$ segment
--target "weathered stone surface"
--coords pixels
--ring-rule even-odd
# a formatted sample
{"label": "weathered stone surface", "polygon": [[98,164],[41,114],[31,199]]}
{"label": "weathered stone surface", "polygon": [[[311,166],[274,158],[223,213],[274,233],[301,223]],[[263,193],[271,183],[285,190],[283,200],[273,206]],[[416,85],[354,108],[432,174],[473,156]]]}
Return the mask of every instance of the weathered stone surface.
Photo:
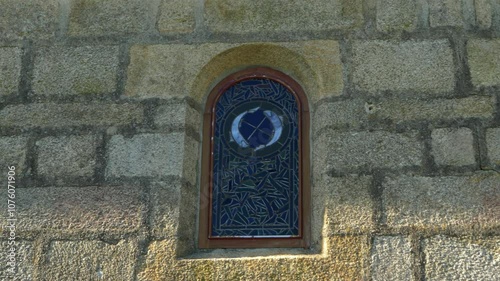
{"label": "weathered stone surface", "polygon": [[20,78],[21,66],[21,48],[9,47],[1,48],[0,46],[0,95],[6,95],[14,93],[17,93]]}
{"label": "weathered stone surface", "polygon": [[462,26],[463,24],[462,9],[461,5],[463,1],[451,0],[434,0],[429,2],[429,13],[430,25],[431,27],[450,26]]}
{"label": "weathered stone surface", "polygon": [[324,30],[353,27],[362,24],[362,1],[358,0],[351,1],[339,0],[332,1],[322,0],[317,0],[309,1],[306,6],[303,2],[293,1],[284,1],[282,0],[278,2],[270,0],[258,1],[245,0],[236,2],[228,0],[209,0],[205,2],[205,24],[213,31],[220,32],[243,33],[250,33],[266,31],[273,32]]}
{"label": "weathered stone surface", "polygon": [[491,86],[500,85],[500,39],[491,40],[479,39],[470,39],[467,44],[468,60],[473,83],[476,87],[483,86]]}
{"label": "weathered stone surface", "polygon": [[373,102],[368,99],[357,99],[320,103],[314,111],[314,116],[313,121],[314,131],[318,132],[325,128],[336,128],[340,129],[364,127],[371,123],[376,122],[382,124],[388,121],[394,124],[413,121],[446,120],[451,120],[477,118],[490,119],[494,117],[496,109],[496,100],[495,96],[470,96],[472,97],[453,99],[436,99],[400,98],[392,98],[378,99],[377,102]]}
{"label": "weathered stone surface", "polygon": [[316,139],[313,151],[315,161],[313,165],[313,169],[316,175],[332,171],[348,171],[360,169],[368,169],[370,170],[384,168],[396,169],[421,165],[423,152],[423,146],[418,139],[418,134],[414,132],[403,134],[396,134],[383,131],[367,132],[368,131],[356,132],[342,132],[331,130],[327,130]]}
{"label": "weathered stone surface", "polygon": [[494,1],[491,1],[491,5],[492,21],[491,26],[492,24],[492,29],[496,35],[500,34],[500,15],[498,11],[500,11],[500,1],[496,0],[492,0]]}
{"label": "weathered stone surface", "polygon": [[121,35],[139,33],[145,32],[153,28],[155,21],[156,13],[159,4],[159,0],[148,1],[134,0],[108,0],[104,1],[86,0],[73,0],[71,4],[71,10],[69,20],[68,34],[71,36],[98,36]]}
{"label": "weathered stone surface", "polygon": [[[333,96],[340,96],[344,88],[340,47],[338,41],[326,40],[313,40],[309,41],[306,41],[294,43],[283,43],[283,46],[302,56],[313,71],[317,80],[319,86],[318,93],[311,92],[312,89],[305,89],[310,101],[313,102],[322,98]],[[302,78],[301,75],[295,75],[300,78],[299,82],[306,83],[306,77]],[[302,71],[303,75],[308,75],[304,68]],[[291,71],[292,78],[294,73]]]}
{"label": "weathered stone surface", "polygon": [[205,44],[196,46],[192,45],[172,44],[174,45],[136,45],[131,47],[130,54],[130,63],[128,69],[128,78],[125,91],[127,96],[143,98],[162,97],[162,98],[183,97],[189,94],[190,84],[197,73],[212,57],[232,46],[228,44]]}
{"label": "weathered stone surface", "polygon": [[414,280],[412,273],[412,262],[411,245],[409,239],[402,236],[381,236],[374,239],[371,257],[372,277],[374,281],[387,281],[391,280],[398,281],[408,280],[409,281]]}
{"label": "weathered stone surface", "polygon": [[37,39],[53,39],[55,35],[55,31],[57,26],[60,5],[58,0],[48,0],[44,1],[34,0],[27,0],[22,2],[9,0],[0,0],[0,7],[2,7],[0,15],[0,40],[20,40],[24,38]]}
{"label": "weathered stone surface", "polygon": [[115,244],[110,244],[100,241],[55,241],[51,242],[41,268],[41,276],[43,276],[43,280],[122,280],[132,281],[134,272],[135,262],[138,251],[138,246],[136,241],[132,240],[121,240]]}
{"label": "weathered stone surface", "polygon": [[8,262],[12,262],[11,256],[9,256],[10,252],[8,251],[13,245],[8,243],[13,240],[1,241],[0,245],[4,252],[0,257],[0,279],[5,280],[33,280],[34,262],[33,247],[33,243],[29,241],[20,241],[16,238],[14,247],[15,249],[15,273],[12,273],[11,268],[12,268]]}
{"label": "weathered stone surface", "polygon": [[[163,177],[171,175],[182,177],[184,175],[183,170],[185,150],[185,142],[187,137],[182,133],[172,133],[170,134],[146,134],[136,135],[130,138],[126,138],[120,135],[113,136],[109,142],[108,147],[108,161],[106,171],[107,178],[118,177]],[[187,176],[191,179],[194,176]]]}
{"label": "weathered stone surface", "polygon": [[157,126],[173,127],[186,128],[190,128],[194,129],[198,132],[200,130],[202,114],[187,104],[183,102],[181,103],[176,103],[159,106],[155,111],[154,116],[154,124]]}
{"label": "weathered stone surface", "polygon": [[377,0],[377,12],[376,10],[377,27],[378,31],[387,32],[399,30],[411,31],[415,29],[417,23],[418,15],[416,1],[394,0]]}
{"label": "weathered stone surface", "polygon": [[388,226],[396,228],[405,227],[410,227],[425,230],[445,230],[460,231],[485,230],[500,226],[500,191],[499,187],[500,175],[496,173],[482,172],[469,176],[424,177],[418,176],[397,176],[385,178],[384,185],[383,201],[384,219]]}
{"label": "weathered stone surface", "polygon": [[155,97],[164,98],[182,97],[190,95],[198,102],[204,102],[206,93],[214,86],[213,82],[227,75],[229,71],[235,71],[242,68],[259,65],[271,67],[284,72],[298,80],[304,87],[307,94],[311,95],[310,99],[314,101],[324,97],[340,95],[343,89],[342,70],[338,42],[327,40],[316,40],[311,41],[284,43],[257,43],[240,45],[221,43],[211,43],[196,45],[171,44],[167,45],[140,45],[132,46],[130,53],[130,63],[128,69],[128,78],[125,90],[125,94],[130,97],[145,98],[151,98]]}
{"label": "weathered stone surface", "polygon": [[426,280],[432,281],[443,280],[455,280],[459,281],[474,280],[497,280],[500,275],[500,241],[498,238],[484,239],[478,239],[454,238],[443,236],[438,236],[424,240],[424,248],[426,263],[425,274]]}
{"label": "weathered stone surface", "polygon": [[184,138],[183,154],[184,152],[182,165],[183,173],[183,178],[192,184],[195,184],[198,178],[199,172],[198,166],[199,162],[199,146],[200,146],[199,142],[188,136]]}
{"label": "weathered stone surface", "polygon": [[[142,214],[145,210],[145,206],[141,202],[141,190],[137,187],[127,186],[121,187],[102,186],[98,187],[66,187],[34,188],[16,188],[17,229],[18,235],[29,235],[41,231],[54,234],[75,234],[83,236],[88,233],[97,233],[120,234],[138,231],[142,224]],[[3,210],[7,210],[7,200],[0,200],[0,206]],[[2,212],[2,220],[6,219],[6,214]]]}
{"label": "weathered stone surface", "polygon": [[161,2],[157,25],[160,33],[183,33],[192,32],[195,27],[195,8],[198,3],[194,0],[182,0],[178,1],[166,0],[162,0]]}
{"label": "weathered stone surface", "polygon": [[81,46],[79,47],[57,47],[43,48],[39,49],[35,56],[34,63],[34,70],[32,86],[35,93],[45,95],[61,95],[112,93],[116,90],[118,65],[118,46]]}
{"label": "weathered stone surface", "polygon": [[[367,176],[357,176],[353,175],[345,177],[330,177],[325,175],[315,185],[312,193],[313,219],[313,235],[320,234],[324,236],[331,236],[335,234],[342,234],[349,233],[354,234],[365,233],[369,233],[373,226],[373,203],[371,197],[371,177]],[[321,242],[317,237],[313,237],[317,242]]]}
{"label": "weathered stone surface", "polygon": [[491,0],[474,0],[476,15],[476,25],[482,29],[488,29],[491,27],[492,21],[492,9]]}
{"label": "weathered stone surface", "polygon": [[420,120],[452,120],[474,118],[481,118],[490,119],[494,117],[496,106],[496,98],[493,96],[471,96],[471,97],[456,99],[437,99],[433,100],[407,99],[389,99],[383,100],[379,103],[373,104],[373,108],[371,118],[375,118],[383,120],[390,120],[396,123],[407,121]]}
{"label": "weathered stone surface", "polygon": [[151,185],[151,204],[152,208],[151,215],[151,231],[154,237],[159,238],[164,238],[168,237],[172,238],[177,236],[178,227],[180,223],[185,223],[179,220],[179,211],[181,200],[181,184],[179,180],[174,182],[156,182]]}
{"label": "weathered stone surface", "polygon": [[488,153],[489,160],[490,160],[492,164],[500,166],[500,128],[489,128],[491,129],[487,129],[486,136],[487,149]]}
{"label": "weathered stone surface", "polygon": [[446,92],[452,91],[455,85],[453,55],[448,41],[444,40],[438,40],[436,41],[408,41],[400,43],[396,43],[385,41],[358,41],[353,44],[353,67],[352,71],[355,87],[360,90],[373,92],[386,90],[401,91],[407,90],[424,91],[433,93]]}
{"label": "weathered stone surface", "polygon": [[314,112],[313,124],[315,133],[326,127],[339,128],[355,128],[359,126],[367,120],[365,109],[365,101],[358,99],[353,100],[349,100],[334,102],[327,102],[319,105]]}
{"label": "weathered stone surface", "polygon": [[103,103],[67,104],[45,103],[35,103],[27,105],[11,105],[6,107],[0,111],[1,126],[26,128],[41,127],[53,127],[78,126],[98,126],[123,125],[141,123],[144,118],[142,105],[123,103],[125,104],[116,104],[101,102]]}
{"label": "weathered stone surface", "polygon": [[7,174],[9,166],[15,166],[15,170],[16,176],[26,171],[27,142],[27,139],[24,137],[0,137],[0,165],[2,174]]}
{"label": "weathered stone surface", "polygon": [[[149,246],[145,261],[137,276],[137,280],[165,280],[173,276],[179,280],[211,280],[215,279],[228,280],[306,280],[366,280],[366,258],[369,250],[367,238],[363,236],[335,236],[327,239],[325,243],[328,250],[322,255],[296,255],[292,256],[280,255],[256,258],[240,258],[236,259],[224,258],[229,253],[224,250],[219,250],[219,258],[213,259],[175,259],[175,244],[174,240],[153,241]],[[239,257],[245,257],[245,251],[239,253]]]}
{"label": "weathered stone surface", "polygon": [[76,177],[88,180],[93,178],[96,162],[96,150],[100,137],[91,135],[84,136],[73,136],[51,137],[44,138],[36,142],[38,152],[37,163],[37,171],[40,176],[59,182],[63,182],[66,177],[72,178]]}
{"label": "weathered stone surface", "polygon": [[451,129],[447,128],[437,129],[433,130],[431,135],[432,139],[432,154],[436,163],[439,165],[462,166],[475,164],[475,155],[472,131],[468,128]]}

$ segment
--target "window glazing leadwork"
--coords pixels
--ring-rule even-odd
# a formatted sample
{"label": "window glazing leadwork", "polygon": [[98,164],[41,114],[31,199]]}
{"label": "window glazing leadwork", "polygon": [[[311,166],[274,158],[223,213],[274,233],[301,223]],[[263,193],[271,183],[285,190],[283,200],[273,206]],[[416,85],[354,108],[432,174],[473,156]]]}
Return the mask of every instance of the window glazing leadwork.
{"label": "window glazing leadwork", "polygon": [[212,147],[212,181],[211,224],[210,237],[299,237],[299,195],[299,111],[297,99],[285,86],[274,80],[263,78],[253,78],[238,82],[227,89],[216,102],[215,108]]}
{"label": "window glazing leadwork", "polygon": [[284,73],[265,67],[256,67],[247,69],[231,74],[218,83],[208,95],[204,113],[203,125],[202,164],[200,184],[200,202],[198,243],[200,248],[222,248],[309,247],[310,231],[309,144],[309,114],[307,98],[300,85]]}

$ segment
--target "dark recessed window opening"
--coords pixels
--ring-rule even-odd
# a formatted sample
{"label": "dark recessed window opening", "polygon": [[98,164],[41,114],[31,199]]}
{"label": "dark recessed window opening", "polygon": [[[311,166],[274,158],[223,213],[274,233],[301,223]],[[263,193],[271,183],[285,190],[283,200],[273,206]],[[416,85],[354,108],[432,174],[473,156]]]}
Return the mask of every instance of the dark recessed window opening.
{"label": "dark recessed window opening", "polygon": [[309,114],[305,95],[299,84],[281,72],[267,68],[254,68],[235,73],[222,81],[210,92],[204,116],[202,171],[199,243],[200,248],[244,248],[267,247],[307,247],[309,236],[309,157],[308,153],[309,123]]}

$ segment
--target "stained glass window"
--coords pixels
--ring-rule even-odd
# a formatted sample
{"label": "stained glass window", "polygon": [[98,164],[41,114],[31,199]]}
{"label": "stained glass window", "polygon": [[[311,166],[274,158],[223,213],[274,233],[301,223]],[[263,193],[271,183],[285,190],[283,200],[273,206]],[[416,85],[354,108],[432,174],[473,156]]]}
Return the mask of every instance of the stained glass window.
{"label": "stained glass window", "polygon": [[250,75],[222,86],[210,107],[205,118],[210,118],[209,145],[204,146],[210,150],[209,163],[208,190],[210,201],[206,210],[208,214],[208,226],[200,225],[208,228],[206,235],[208,239],[254,239],[262,238],[271,239],[303,239],[303,180],[301,176],[302,146],[301,111],[303,106],[297,93],[288,85],[267,75]]}

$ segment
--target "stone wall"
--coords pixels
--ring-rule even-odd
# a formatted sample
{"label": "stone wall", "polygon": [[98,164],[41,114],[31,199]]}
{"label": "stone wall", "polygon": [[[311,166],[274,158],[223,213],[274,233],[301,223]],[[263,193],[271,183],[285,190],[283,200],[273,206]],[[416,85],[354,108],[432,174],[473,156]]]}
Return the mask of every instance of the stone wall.
{"label": "stone wall", "polygon": [[[305,1],[267,0],[24,0],[0,0],[0,158],[2,195],[0,206],[3,230],[0,276],[2,280],[457,280],[500,280],[500,0],[313,0]],[[202,107],[211,88],[228,74],[255,65],[272,67],[288,74],[301,83],[311,103],[312,249],[197,250],[197,241]],[[7,266],[9,242],[7,176],[9,166],[15,166],[16,274],[12,274]]]}

